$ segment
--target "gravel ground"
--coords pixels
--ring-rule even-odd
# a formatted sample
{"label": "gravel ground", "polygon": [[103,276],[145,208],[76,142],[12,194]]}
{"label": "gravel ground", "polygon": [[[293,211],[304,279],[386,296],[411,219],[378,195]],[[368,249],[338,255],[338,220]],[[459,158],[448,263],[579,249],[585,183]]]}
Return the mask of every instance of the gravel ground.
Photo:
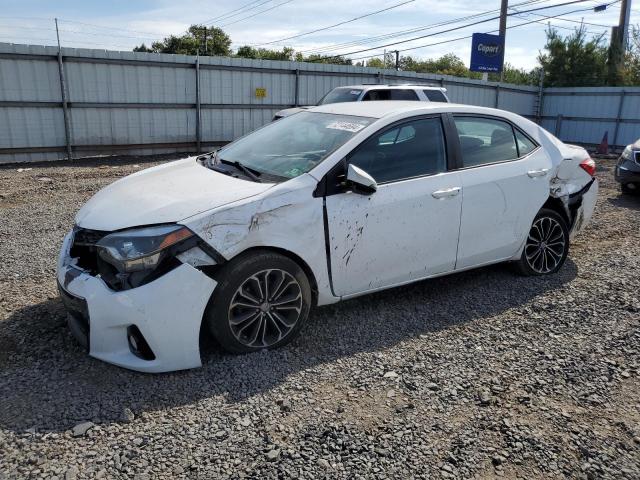
{"label": "gravel ground", "polygon": [[428,281],[315,310],[302,337],[280,351],[233,357],[212,349],[205,356],[203,369],[154,376],[130,372],[85,356],[68,331],[54,281],[57,250],[76,210],[100,187],[154,162],[141,159],[110,159],[88,164],[0,168],[0,478],[397,478],[640,478],[640,255],[640,197],[622,197],[612,178],[613,160],[600,160],[601,191],[593,224],[574,242],[569,260],[559,274],[546,278],[519,278],[506,266],[497,266]]}

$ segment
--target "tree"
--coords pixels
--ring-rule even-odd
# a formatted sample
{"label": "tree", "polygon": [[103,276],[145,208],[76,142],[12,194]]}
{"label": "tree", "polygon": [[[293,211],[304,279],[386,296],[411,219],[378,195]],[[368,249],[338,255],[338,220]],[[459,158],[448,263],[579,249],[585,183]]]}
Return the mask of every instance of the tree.
{"label": "tree", "polygon": [[[186,33],[181,36],[171,35],[158,42],[153,42],[151,47],[147,47],[144,43],[133,49],[138,52],[166,53],[173,54],[195,55],[197,54],[204,55],[227,56],[231,56],[231,39],[224,31],[216,27],[208,27],[204,25],[191,25]],[[205,31],[206,33],[206,45],[205,42]]]}
{"label": "tree", "polygon": [[133,51],[135,52],[152,53],[155,51],[153,49],[146,46],[144,42],[140,46],[134,47]]}
{"label": "tree", "polygon": [[[502,81],[506,83],[524,85],[538,85],[540,78],[540,68],[535,68],[529,71],[523,69],[519,69],[506,62],[503,67]],[[501,81],[501,73],[490,73],[487,80],[497,82]]]}
{"label": "tree", "polygon": [[390,69],[395,69],[395,52],[391,51],[385,53],[382,58],[375,57],[368,60],[362,65],[373,68]]}
{"label": "tree", "polygon": [[369,59],[366,63],[366,67],[375,68],[381,68],[381,69],[385,67],[383,59],[379,58],[371,58],[373,59]]}
{"label": "tree", "polygon": [[640,25],[639,25],[632,28],[629,36],[627,52],[625,54],[623,72],[623,79],[626,85],[631,85],[640,86]]}
{"label": "tree", "polygon": [[348,65],[352,65],[352,60],[341,56],[336,56],[328,58],[323,55],[314,54],[306,57],[300,53],[296,53],[295,60],[299,62],[305,62],[322,63],[329,64]]}
{"label": "tree", "polygon": [[237,49],[236,54],[237,57],[257,59],[292,61],[294,58],[294,52],[293,48],[285,47],[281,50],[271,50],[263,48],[256,49],[250,46],[243,46]]}
{"label": "tree", "polygon": [[400,70],[414,71],[421,73],[429,73],[471,78],[480,78],[481,75],[469,70],[464,63],[457,55],[450,53],[435,59],[429,59],[425,60],[415,59],[410,56],[401,56],[400,61]]}
{"label": "tree", "polygon": [[545,73],[545,86],[550,87],[579,86],[600,86],[606,84],[608,67],[607,62],[609,53],[608,48],[604,45],[603,36],[596,37],[587,41],[585,29],[583,25],[567,37],[562,38],[554,28],[547,29],[547,41],[544,48],[546,52],[539,55],[538,60]]}

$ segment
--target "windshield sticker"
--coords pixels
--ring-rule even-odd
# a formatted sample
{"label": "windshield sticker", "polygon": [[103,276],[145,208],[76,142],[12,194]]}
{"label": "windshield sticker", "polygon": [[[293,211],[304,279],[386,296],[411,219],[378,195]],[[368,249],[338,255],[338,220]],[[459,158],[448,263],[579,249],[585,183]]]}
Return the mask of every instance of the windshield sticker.
{"label": "windshield sticker", "polygon": [[350,132],[354,133],[358,132],[363,129],[366,125],[356,123],[348,122],[343,122],[338,121],[330,123],[325,127],[329,129],[341,130]]}
{"label": "windshield sticker", "polygon": [[351,90],[349,93],[352,95],[358,95],[363,91],[359,90]]}

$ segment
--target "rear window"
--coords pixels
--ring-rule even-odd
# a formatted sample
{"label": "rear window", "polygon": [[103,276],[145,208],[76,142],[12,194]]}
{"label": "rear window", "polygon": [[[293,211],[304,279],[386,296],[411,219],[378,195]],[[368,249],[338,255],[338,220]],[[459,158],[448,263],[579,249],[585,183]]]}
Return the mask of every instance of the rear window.
{"label": "rear window", "polygon": [[437,90],[423,90],[423,92],[428,99],[433,102],[447,102],[447,100],[445,96],[441,91]]}
{"label": "rear window", "polygon": [[352,88],[335,88],[322,98],[318,103],[318,105],[322,105],[336,103],[340,103],[357,101],[359,97],[362,92],[362,89]]}
{"label": "rear window", "polygon": [[375,101],[398,100],[404,100],[415,101],[419,100],[417,94],[412,89],[374,89],[368,91],[364,96],[362,100],[365,101]]}

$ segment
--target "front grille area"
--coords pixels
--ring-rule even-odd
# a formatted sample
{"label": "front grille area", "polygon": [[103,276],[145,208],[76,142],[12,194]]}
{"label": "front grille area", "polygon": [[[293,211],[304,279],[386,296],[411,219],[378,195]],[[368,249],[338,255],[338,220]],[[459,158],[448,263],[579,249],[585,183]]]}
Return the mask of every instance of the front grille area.
{"label": "front grille area", "polygon": [[68,292],[58,283],[59,294],[62,301],[68,314],[68,325],[73,335],[85,350],[89,351],[89,339],[90,323],[88,307],[85,299],[73,295]]}

